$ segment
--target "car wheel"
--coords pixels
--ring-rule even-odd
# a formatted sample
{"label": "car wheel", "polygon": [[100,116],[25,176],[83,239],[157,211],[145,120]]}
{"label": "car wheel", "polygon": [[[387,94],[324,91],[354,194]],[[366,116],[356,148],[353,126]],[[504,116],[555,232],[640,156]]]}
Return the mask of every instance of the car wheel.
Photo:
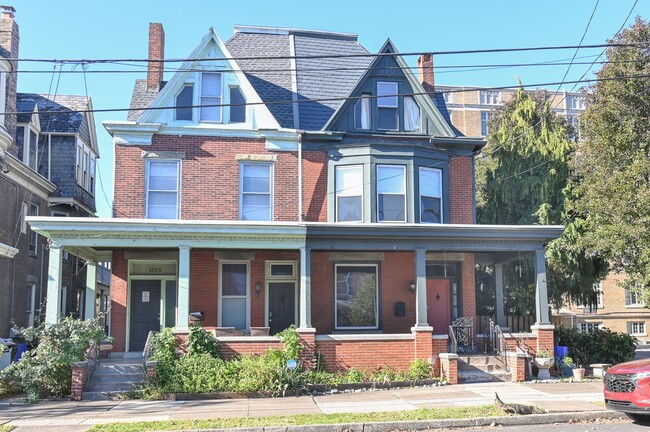
{"label": "car wheel", "polygon": [[650,424],[650,415],[643,414],[629,413],[625,413],[630,419],[637,423],[642,424]]}

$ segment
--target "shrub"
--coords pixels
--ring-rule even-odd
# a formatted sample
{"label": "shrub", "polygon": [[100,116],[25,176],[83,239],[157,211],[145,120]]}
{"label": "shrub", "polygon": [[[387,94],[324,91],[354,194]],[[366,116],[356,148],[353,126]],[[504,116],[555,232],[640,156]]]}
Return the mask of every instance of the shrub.
{"label": "shrub", "polygon": [[422,359],[416,359],[410,363],[408,372],[407,373],[408,378],[414,380],[424,380],[430,378],[433,370],[432,365],[429,361]]}
{"label": "shrub", "polygon": [[20,361],[11,365],[1,373],[2,378],[8,380],[15,380],[27,394],[26,400],[33,403],[38,401],[41,394],[45,396],[64,396],[70,394],[72,363],[84,360],[88,348],[106,338],[103,328],[99,323],[99,319],[89,320],[81,320],[68,317],[53,325],[43,324],[25,329],[23,334],[27,340],[33,343],[38,340],[38,345],[24,354]]}
{"label": "shrub", "polygon": [[569,347],[569,356],[580,366],[587,366],[592,363],[610,363],[615,364],[631,360],[633,360],[637,342],[636,338],[625,333],[619,332],[614,332],[608,329],[593,329],[587,332],[581,332],[576,329],[560,327],[556,332],[557,344]]}
{"label": "shrub", "polygon": [[361,371],[358,370],[354,368],[350,368],[347,372],[345,378],[345,382],[348,383],[360,383],[365,381],[366,379],[365,374]]}
{"label": "shrub", "polygon": [[187,346],[187,355],[207,354],[213,357],[221,357],[220,349],[217,340],[199,324],[192,324],[190,327]]}

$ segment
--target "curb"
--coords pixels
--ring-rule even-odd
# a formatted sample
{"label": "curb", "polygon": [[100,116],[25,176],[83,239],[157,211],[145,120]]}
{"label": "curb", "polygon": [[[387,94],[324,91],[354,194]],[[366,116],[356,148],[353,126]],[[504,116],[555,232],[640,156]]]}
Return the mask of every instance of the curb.
{"label": "curb", "polygon": [[[313,425],[283,426],[276,426],[241,428],[209,429],[191,430],[191,432],[343,432],[384,432],[400,430],[405,431],[456,428],[466,428],[499,425],[497,426],[512,426],[535,425],[559,423],[566,423],[572,421],[610,420],[627,419],[626,415],[620,412],[612,411],[588,411],[586,412],[569,412],[520,416],[508,416],[462,419],[427,420],[366,423],[352,423]],[[178,430],[170,432],[190,432],[189,430]]]}

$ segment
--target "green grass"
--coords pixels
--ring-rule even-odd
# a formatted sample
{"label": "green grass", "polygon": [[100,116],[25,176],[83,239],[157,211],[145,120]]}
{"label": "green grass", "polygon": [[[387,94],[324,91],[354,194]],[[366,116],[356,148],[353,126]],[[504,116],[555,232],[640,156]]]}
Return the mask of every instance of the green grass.
{"label": "green grass", "polygon": [[474,407],[438,408],[434,409],[424,408],[412,411],[348,414],[308,414],[284,416],[227,418],[204,420],[175,420],[148,422],[118,423],[95,425],[88,432],[134,432],[156,430],[189,430],[222,428],[277,426],[323,424],[356,423],[396,421],[430,420],[459,418],[492,417],[505,415],[503,411],[492,405]]}
{"label": "green grass", "polygon": [[15,429],[16,428],[12,426],[0,425],[0,432],[9,432]]}

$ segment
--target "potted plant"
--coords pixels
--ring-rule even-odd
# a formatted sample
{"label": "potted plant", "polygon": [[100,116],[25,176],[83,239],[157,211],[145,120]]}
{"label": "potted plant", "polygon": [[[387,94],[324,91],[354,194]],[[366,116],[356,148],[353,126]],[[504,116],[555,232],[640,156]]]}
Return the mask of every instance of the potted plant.
{"label": "potted plant", "polygon": [[535,354],[534,362],[538,369],[538,379],[550,379],[549,369],[553,366],[554,362],[554,357],[553,353],[549,350],[545,349],[539,349]]}
{"label": "potted plant", "polygon": [[587,356],[584,350],[575,349],[578,367],[573,370],[574,380],[577,381],[583,381],[585,374],[585,370],[584,366],[587,362]]}
{"label": "potted plant", "polygon": [[573,376],[573,371],[575,367],[575,364],[573,360],[570,356],[566,355],[562,359],[560,366],[562,371],[562,375],[565,377],[569,377]]}

